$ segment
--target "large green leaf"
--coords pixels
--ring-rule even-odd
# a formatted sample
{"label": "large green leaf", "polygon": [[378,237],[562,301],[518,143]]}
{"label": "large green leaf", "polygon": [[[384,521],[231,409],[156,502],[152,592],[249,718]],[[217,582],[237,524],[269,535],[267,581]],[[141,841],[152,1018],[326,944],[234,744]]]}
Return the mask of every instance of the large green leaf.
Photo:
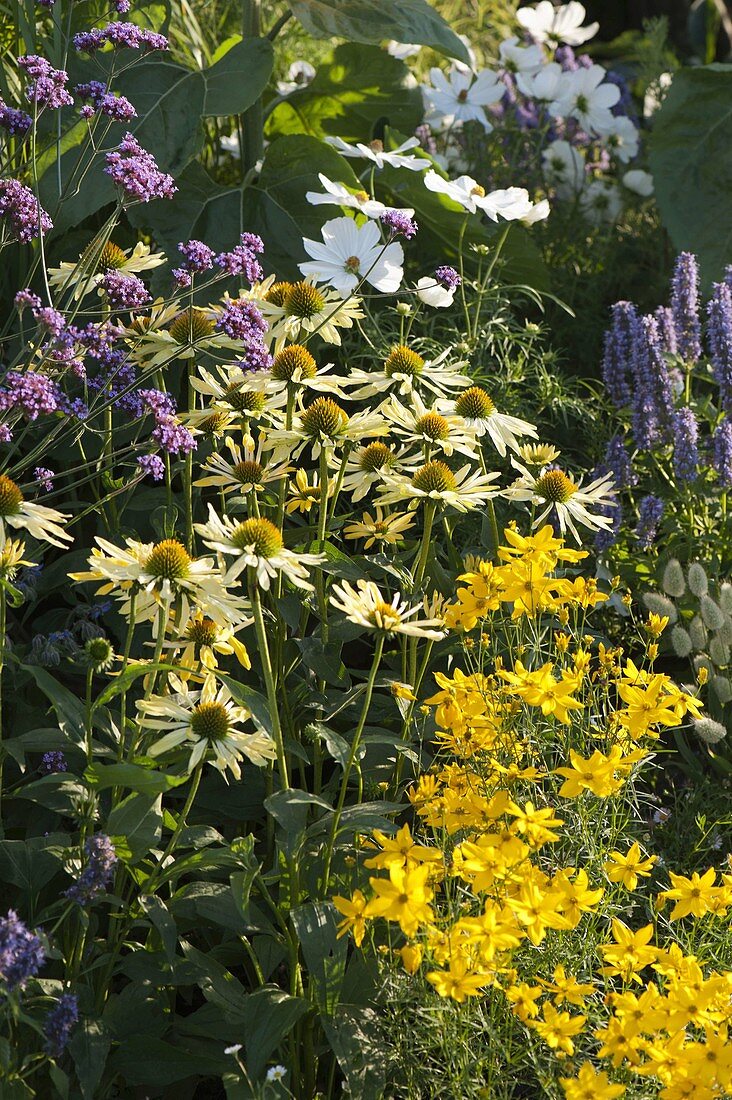
{"label": "large green leaf", "polygon": [[202,145],[203,135],[200,117],[203,113],[206,93],[206,81],[203,73],[154,57],[130,67],[118,83],[119,89],[133,102],[139,116],[134,125],[135,136],[146,149],[153,153],[160,166],[174,175],[179,172],[196,156]]}
{"label": "large green leaf", "polygon": [[117,855],[125,862],[133,864],[143,858],[160,838],[162,829],[162,796],[135,793],[128,796],[113,809],[107,821],[107,830],[113,841]]}
{"label": "large green leaf", "polygon": [[256,101],[265,89],[272,71],[273,59],[273,47],[268,38],[253,38],[233,40],[231,45],[214,64],[203,73],[205,81],[205,96],[202,114],[206,116],[222,116],[242,113]]}
{"label": "large green leaf", "polygon": [[469,57],[465,45],[437,12],[424,0],[291,0],[290,6],[295,16],[307,31],[317,37],[339,37],[362,43],[371,43],[391,39],[431,46],[440,53],[469,62]]}
{"label": "large green leaf", "polygon": [[700,258],[705,283],[721,277],[725,266],[732,258],[732,221],[729,216],[729,198],[732,187],[732,65],[713,64],[708,66],[682,69],[677,73],[661,108],[654,118],[654,127],[650,139],[650,166],[654,177],[656,196],[663,220],[677,248],[695,252]]}
{"label": "large green leaf", "polygon": [[384,118],[394,127],[410,134],[420,122],[423,114],[422,98],[405,64],[379,48],[346,43],[338,46],[329,57],[319,65],[315,78],[307,87],[292,94],[274,110],[267,127],[268,134],[303,133],[318,137],[333,135],[349,140],[370,141],[374,135],[375,124]]}

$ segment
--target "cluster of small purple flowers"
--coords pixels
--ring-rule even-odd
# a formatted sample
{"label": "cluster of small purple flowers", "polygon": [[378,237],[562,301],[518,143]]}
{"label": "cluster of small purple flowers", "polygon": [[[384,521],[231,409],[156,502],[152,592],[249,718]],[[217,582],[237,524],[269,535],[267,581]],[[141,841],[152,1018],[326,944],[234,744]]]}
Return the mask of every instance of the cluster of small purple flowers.
{"label": "cluster of small purple flowers", "polygon": [[47,415],[58,410],[61,402],[61,392],[57,383],[47,375],[36,371],[28,370],[24,372],[9,371],[4,380],[4,388],[0,390],[0,413],[19,409],[28,421],[35,421],[40,415]]}
{"label": "cluster of small purple flowers", "polygon": [[435,270],[434,275],[436,280],[444,289],[448,290],[453,289],[460,285],[462,281],[458,272],[453,268],[446,265],[442,265]]}
{"label": "cluster of small purple flowers", "polygon": [[646,550],[651,548],[655,541],[658,532],[658,528],[665,511],[665,506],[663,500],[649,493],[640,500],[638,510],[638,520],[635,534],[642,549]]}
{"label": "cluster of small purple flowers", "polygon": [[696,258],[692,253],[682,252],[677,259],[672,280],[671,311],[676,337],[677,352],[686,363],[695,363],[701,355],[701,324],[699,314],[700,297],[699,292],[699,270]]}
{"label": "cluster of small purple flowers", "polygon": [[51,1009],[46,1017],[43,1027],[43,1031],[45,1039],[44,1048],[47,1054],[54,1058],[60,1057],[68,1043],[73,1029],[79,1019],[78,1000],[76,996],[65,992],[60,997],[56,1005]]}
{"label": "cluster of small purple flowers", "polygon": [[245,350],[239,365],[243,370],[252,371],[268,369],[272,363],[272,358],[263,341],[264,334],[268,331],[268,324],[254,303],[246,299],[227,299],[216,322],[216,329],[230,338],[245,345]]}
{"label": "cluster of small purple flowers", "polygon": [[720,404],[725,413],[732,413],[732,266],[727,271],[727,276],[724,281],[714,284],[712,297],[707,306],[709,355],[715,379],[720,390]]}
{"label": "cluster of small purple flowers", "polygon": [[98,80],[76,85],[75,92],[79,98],[91,100],[89,104],[81,108],[81,117],[90,118],[98,112],[118,122],[128,122],[137,117],[137,112],[133,105],[126,97],[109,92],[106,85]]}
{"label": "cluster of small purple flowers", "polygon": [[108,43],[117,49],[124,48],[150,50],[167,50],[169,46],[168,40],[162,35],[137,26],[131,23],[119,22],[114,22],[103,28],[77,33],[72,40],[76,51],[91,53],[103,48]]}
{"label": "cluster of small purple flowers", "polygon": [[53,226],[53,222],[37,201],[33,192],[19,181],[15,179],[0,179],[0,219],[5,219],[5,223],[11,237],[22,243],[26,243],[48,232]]}
{"label": "cluster of small purple flowers", "polygon": [[35,933],[29,931],[14,910],[9,910],[6,917],[0,919],[0,980],[9,992],[24,988],[28,981],[35,976],[45,961],[45,952],[40,939]]}
{"label": "cluster of small purple flowers", "polygon": [[221,267],[223,271],[232,276],[241,276],[252,285],[263,277],[263,270],[257,258],[264,250],[264,243],[259,235],[252,233],[246,232],[241,234],[239,244],[231,251],[223,252],[216,256],[216,263]]}
{"label": "cluster of small purple flowers", "polygon": [[726,419],[717,427],[713,439],[713,446],[712,461],[721,486],[726,490],[732,487],[732,421]]}
{"label": "cluster of small purple flowers", "polygon": [[144,203],[156,199],[165,198],[170,199],[177,190],[172,177],[168,174],[161,171],[152,155],[143,148],[131,133],[127,133],[117,150],[106,154],[106,166],[103,170],[124,193],[128,200]]}
{"label": "cluster of small purple flowers", "polygon": [[697,478],[699,459],[698,443],[699,435],[698,425],[693,410],[687,406],[677,411],[673,418],[673,461],[674,471],[679,481],[692,482]]}
{"label": "cluster of small purple flowers", "polygon": [[0,98],[0,126],[9,132],[12,136],[22,136],[26,134],[32,126],[32,119],[30,115],[20,109],[11,107],[6,104]]}
{"label": "cluster of small purple flowers", "polygon": [[[153,416],[155,423],[151,438],[162,450],[173,456],[190,454],[197,447],[193,435],[177,420],[175,403],[168,393],[152,389],[139,391],[139,395],[145,407]],[[160,468],[154,463],[149,473]]]}
{"label": "cluster of small purple flowers", "polygon": [[418,231],[418,225],[406,210],[388,209],[380,215],[380,221],[385,228],[389,230],[392,236],[402,236],[409,241],[415,236]]}
{"label": "cluster of small purple flowers", "polygon": [[65,896],[83,906],[92,902],[105,891],[110,882],[117,859],[114,847],[109,837],[100,833],[89,838],[84,845],[86,864],[79,877],[65,892]]}
{"label": "cluster of small purple flowers", "polygon": [[100,280],[99,286],[104,292],[111,308],[117,310],[133,310],[149,304],[152,300],[148,291],[141,279],[135,275],[111,269]]}
{"label": "cluster of small purple flowers", "polygon": [[46,107],[54,109],[73,104],[73,98],[66,88],[68,81],[68,74],[62,70],[57,70],[42,56],[31,54],[18,58],[18,66],[24,70],[29,79],[25,89],[25,95],[30,102],[41,108]]}
{"label": "cluster of small purple flowers", "polygon": [[34,470],[34,476],[37,484],[47,492],[53,491],[53,480],[56,475],[50,468],[38,466]]}
{"label": "cluster of small purple flowers", "polygon": [[149,476],[156,482],[162,481],[165,474],[165,465],[160,456],[153,454],[147,454],[139,457],[137,463],[137,467],[143,476]]}
{"label": "cluster of small purple flowers", "polygon": [[38,772],[43,775],[66,772],[68,768],[64,753],[60,751],[51,750],[43,754],[41,761],[38,767]]}
{"label": "cluster of small purple flowers", "polygon": [[178,251],[184,256],[184,262],[180,267],[173,269],[172,274],[179,287],[183,288],[190,287],[194,275],[203,273],[212,269],[215,261],[215,252],[207,245],[198,239],[192,239],[187,242],[178,243]]}

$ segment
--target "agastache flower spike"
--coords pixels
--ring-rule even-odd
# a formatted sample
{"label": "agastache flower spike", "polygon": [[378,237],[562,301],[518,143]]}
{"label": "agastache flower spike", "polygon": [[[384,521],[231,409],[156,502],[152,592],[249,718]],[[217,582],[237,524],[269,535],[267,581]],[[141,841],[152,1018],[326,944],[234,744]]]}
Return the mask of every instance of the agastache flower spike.
{"label": "agastache flower spike", "polygon": [[699,307],[699,271],[697,259],[691,252],[681,252],[677,259],[672,280],[672,291],[671,306],[676,334],[678,352],[687,363],[696,362],[701,354]]}
{"label": "agastache flower spike", "polygon": [[689,408],[682,408],[673,417],[673,460],[675,475],[682,481],[691,482],[696,480],[699,461],[698,444],[698,426],[693,411]]}
{"label": "agastache flower spike", "polygon": [[713,295],[707,306],[708,320],[708,345],[714,376],[720,391],[720,403],[725,412],[732,412],[732,278],[727,277],[724,282],[714,284]]}

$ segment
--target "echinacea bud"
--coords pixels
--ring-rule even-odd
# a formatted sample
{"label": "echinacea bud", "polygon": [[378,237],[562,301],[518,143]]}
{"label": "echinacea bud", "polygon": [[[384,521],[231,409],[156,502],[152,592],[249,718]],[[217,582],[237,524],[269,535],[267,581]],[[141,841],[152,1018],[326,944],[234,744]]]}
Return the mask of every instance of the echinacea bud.
{"label": "echinacea bud", "polygon": [[710,596],[706,595],[701,595],[700,606],[701,616],[706,626],[711,630],[716,631],[721,629],[724,623],[724,617],[720,609]]}
{"label": "echinacea bud", "polygon": [[642,595],[643,602],[649,611],[662,617],[666,617],[672,625],[675,623],[678,617],[676,607],[672,601],[659,593],[649,592]]}
{"label": "echinacea bud", "polygon": [[689,566],[688,575],[688,581],[689,587],[693,595],[700,597],[707,594],[708,588],[708,581],[706,573],[703,567],[700,563],[694,562]]}
{"label": "echinacea bud", "polygon": [[683,596],[686,586],[682,568],[678,560],[673,558],[668,561],[663,574],[662,585],[664,590],[669,596],[677,598]]}
{"label": "echinacea bud", "polygon": [[687,630],[682,627],[677,625],[672,629],[670,637],[674,653],[681,658],[685,658],[690,655],[694,647],[690,636]]}
{"label": "echinacea bud", "polygon": [[87,640],[84,646],[84,650],[88,664],[95,671],[101,671],[107,668],[112,664],[114,655],[113,647],[107,638],[103,637],[95,637]]}
{"label": "echinacea bud", "polygon": [[726,727],[707,716],[702,716],[701,718],[692,720],[693,729],[699,738],[709,745],[717,743],[725,738],[727,734]]}
{"label": "echinacea bud", "polygon": [[700,651],[704,649],[706,645],[707,637],[706,629],[700,616],[698,615],[693,618],[689,628],[689,633],[695,650]]}
{"label": "echinacea bud", "polygon": [[711,683],[712,688],[720,703],[724,705],[732,699],[732,681],[727,677],[721,675],[713,676]]}

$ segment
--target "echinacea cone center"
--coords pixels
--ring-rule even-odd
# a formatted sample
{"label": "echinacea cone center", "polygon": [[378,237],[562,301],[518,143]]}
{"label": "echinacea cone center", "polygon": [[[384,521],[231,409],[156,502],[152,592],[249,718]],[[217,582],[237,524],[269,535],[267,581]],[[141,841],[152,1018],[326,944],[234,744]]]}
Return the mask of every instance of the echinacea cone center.
{"label": "echinacea cone center", "polygon": [[24,498],[22,492],[14,481],[5,475],[0,475],[0,517],[11,516],[19,513],[21,504]]}
{"label": "echinacea cone center", "polygon": [[283,544],[282,534],[274,524],[265,518],[252,518],[239,523],[231,534],[231,541],[235,547],[242,550],[253,550],[257,557],[265,558],[271,558],[282,548]]}
{"label": "echinacea cone center", "polygon": [[222,740],[226,737],[231,727],[229,715],[225,706],[221,702],[204,702],[196,706],[192,714],[190,723],[192,733],[198,738],[203,738],[210,741]]}
{"label": "echinacea cone center", "polygon": [[188,575],[191,559],[183,545],[176,540],[168,539],[156,544],[144,564],[144,570],[158,580],[174,581],[183,579]]}
{"label": "echinacea cone center", "polygon": [[567,476],[563,471],[557,469],[549,471],[537,479],[535,487],[537,494],[545,500],[555,503],[565,503],[576,493],[577,487]]}

